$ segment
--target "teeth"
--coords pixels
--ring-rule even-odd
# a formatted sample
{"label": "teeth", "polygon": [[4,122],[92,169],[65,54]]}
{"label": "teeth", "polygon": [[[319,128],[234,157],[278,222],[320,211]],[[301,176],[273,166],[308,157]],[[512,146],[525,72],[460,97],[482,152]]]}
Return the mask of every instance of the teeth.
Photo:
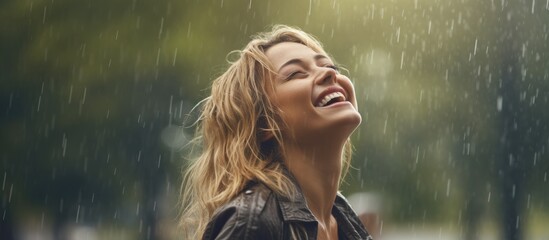
{"label": "teeth", "polygon": [[343,102],[344,101],[346,100],[344,95],[340,92],[336,92],[329,94],[324,97],[318,104],[318,107],[322,107],[324,106],[333,99],[337,98],[341,98]]}

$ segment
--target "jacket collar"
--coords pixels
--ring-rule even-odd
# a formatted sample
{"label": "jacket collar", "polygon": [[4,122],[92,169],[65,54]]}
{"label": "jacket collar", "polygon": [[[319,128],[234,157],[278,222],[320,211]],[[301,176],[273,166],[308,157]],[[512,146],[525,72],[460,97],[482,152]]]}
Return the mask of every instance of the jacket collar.
{"label": "jacket collar", "polygon": [[283,167],[283,172],[285,176],[289,179],[292,184],[294,189],[294,196],[290,197],[281,196],[277,195],[280,207],[284,221],[293,221],[312,222],[316,222],[315,218],[309,209],[301,189],[297,182],[295,178],[289,171],[286,167]]}
{"label": "jacket collar", "polygon": [[[307,205],[305,198],[301,189],[295,178],[286,167],[283,167],[283,172],[285,176],[289,179],[293,186],[295,191],[293,198],[286,197],[277,195],[284,220],[287,221],[296,221],[313,222],[317,222],[314,216],[311,212]],[[349,204],[342,195],[338,192],[334,203],[334,207],[340,212],[344,213],[348,211]]]}
{"label": "jacket collar", "polygon": [[[287,222],[291,221],[295,221],[318,224],[318,223],[314,216],[311,212],[306,203],[306,201],[301,189],[295,178],[286,167],[283,167],[283,172],[293,185],[295,192],[293,198],[290,198],[278,195],[277,196],[283,219]],[[372,239],[366,231],[364,233],[366,237],[361,237],[362,234],[357,233],[361,231],[354,226],[361,226],[362,224],[358,222],[358,218],[354,218],[349,216],[356,216],[350,205],[342,194],[338,192],[334,203],[332,211],[338,222],[338,227],[340,228],[347,239]],[[350,222],[354,221],[354,223]]]}

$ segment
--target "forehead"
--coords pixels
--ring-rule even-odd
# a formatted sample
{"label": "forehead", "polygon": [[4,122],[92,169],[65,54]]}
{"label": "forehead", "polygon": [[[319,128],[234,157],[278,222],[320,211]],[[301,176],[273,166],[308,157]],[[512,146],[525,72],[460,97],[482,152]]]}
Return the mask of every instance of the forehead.
{"label": "forehead", "polygon": [[293,59],[305,59],[309,58],[313,59],[317,55],[319,54],[312,49],[302,44],[293,42],[283,42],[275,45],[271,47],[266,51],[266,55],[273,65],[274,69],[278,69],[286,62]]}

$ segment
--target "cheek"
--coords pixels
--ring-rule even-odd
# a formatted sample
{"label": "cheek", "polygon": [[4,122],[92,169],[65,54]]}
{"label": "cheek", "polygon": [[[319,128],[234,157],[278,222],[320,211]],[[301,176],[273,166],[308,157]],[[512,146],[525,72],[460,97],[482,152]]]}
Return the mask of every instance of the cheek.
{"label": "cheek", "polygon": [[340,83],[348,92],[352,97],[352,102],[356,107],[357,101],[356,96],[356,92],[353,84],[350,79],[346,78],[345,79],[340,82]]}
{"label": "cheek", "polygon": [[310,107],[311,103],[310,96],[306,88],[302,87],[288,85],[288,86],[279,87],[276,92],[274,102],[279,109],[281,110],[283,115],[282,118],[289,122],[293,122],[297,118],[302,118],[307,111]]}
{"label": "cheek", "polygon": [[275,92],[277,100],[281,105],[289,103],[300,104],[309,103],[304,100],[310,97],[310,87],[304,86],[301,84],[296,82],[295,84],[289,83],[278,87]]}

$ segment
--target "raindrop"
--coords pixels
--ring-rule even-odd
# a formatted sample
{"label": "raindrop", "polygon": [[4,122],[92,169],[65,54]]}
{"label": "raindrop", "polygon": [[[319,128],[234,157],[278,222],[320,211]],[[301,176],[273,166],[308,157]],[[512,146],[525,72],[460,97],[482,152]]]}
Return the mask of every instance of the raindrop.
{"label": "raindrop", "polygon": [[186,37],[189,38],[191,34],[191,22],[189,22],[188,26],[187,33]]}
{"label": "raindrop", "polygon": [[40,110],[42,96],[41,94],[38,99],[37,108],[37,112],[41,111]]}
{"label": "raindrop", "polygon": [[380,222],[379,230],[379,234],[382,235],[383,227],[383,223],[384,223],[382,219]]}
{"label": "raindrop", "polygon": [[384,135],[386,134],[387,125],[388,121],[388,117],[387,115],[385,119],[383,131]]}
{"label": "raindrop", "polygon": [[442,227],[440,227],[439,230],[439,239],[442,239]]}
{"label": "raindrop", "polygon": [[400,64],[400,68],[402,71],[403,67],[404,59],[405,52],[403,51],[402,51]]}
{"label": "raindrop", "polygon": [[450,195],[451,183],[451,179],[448,179],[447,184],[446,196],[448,197]]}
{"label": "raindrop", "polygon": [[517,216],[516,221],[516,226],[515,226],[517,230],[519,228],[520,220],[520,216]]}
{"label": "raindrop", "polygon": [[75,222],[78,223],[79,216],[80,212],[80,205],[77,206],[77,211],[75,219]]}
{"label": "raindrop", "polygon": [[162,16],[161,20],[160,27],[158,35],[158,39],[160,39],[163,31],[164,22],[164,18]]}
{"label": "raindrop", "polygon": [[8,203],[11,203],[11,201],[13,190],[13,184],[11,184],[10,187],[9,195],[8,199]]}
{"label": "raindrop", "polygon": [[[172,115],[172,111],[173,99],[173,95],[171,95],[170,98],[169,107],[168,111],[169,115]],[[170,119],[170,123],[172,119],[170,117],[169,121]]]}
{"label": "raindrop", "polygon": [[43,19],[42,23],[44,24],[45,22],[47,11],[47,6],[44,7],[43,15]]}
{"label": "raindrop", "polygon": [[67,145],[67,139],[66,134],[63,134],[62,143],[62,157],[65,157],[66,153]]}
{"label": "raindrop", "polygon": [[179,112],[179,116],[177,117],[182,118],[183,106],[183,101],[180,101]]}
{"label": "raindrop", "polygon": [[156,66],[160,65],[159,64],[159,60],[160,56],[161,48],[158,48],[157,53],[156,62]]}
{"label": "raindrop", "polygon": [[479,38],[475,39],[474,51],[473,55],[476,55],[477,51],[478,43],[478,39]]}
{"label": "raindrop", "polygon": [[70,104],[72,100],[73,87],[72,83],[70,87],[69,94],[68,103]]}
{"label": "raindrop", "polygon": [[419,161],[419,146],[417,146],[416,157],[416,165]]}
{"label": "raindrop", "polygon": [[502,110],[503,99],[502,96],[498,96],[497,99],[497,108],[498,112],[501,112]]}
{"label": "raindrop", "polygon": [[174,55],[172,63],[172,66],[175,66],[176,62],[177,55],[178,51],[178,48],[175,48]]}
{"label": "raindrop", "polygon": [[87,88],[85,86],[84,90],[81,104],[83,105],[85,103],[86,99],[87,92]]}

